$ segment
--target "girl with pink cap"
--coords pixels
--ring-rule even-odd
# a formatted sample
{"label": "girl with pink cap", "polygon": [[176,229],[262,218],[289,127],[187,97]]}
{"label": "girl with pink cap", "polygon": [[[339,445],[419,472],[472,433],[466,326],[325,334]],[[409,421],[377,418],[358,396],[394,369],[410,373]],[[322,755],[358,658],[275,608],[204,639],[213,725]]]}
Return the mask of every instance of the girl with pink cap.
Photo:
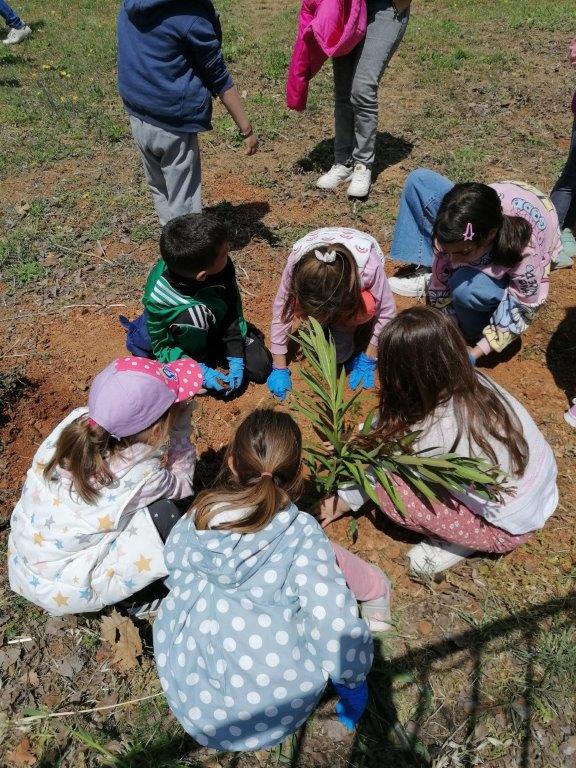
{"label": "girl with pink cap", "polygon": [[54,430],[37,450],[21,495],[12,516],[8,550],[10,588],[54,615],[93,611],[127,598],[167,574],[164,561],[164,541],[181,514],[172,500],[191,496],[196,451],[190,441],[192,398],[202,387],[202,371],[191,358],[167,364],[135,357],[124,357],[114,361],[93,379],[87,407],[74,409]]}

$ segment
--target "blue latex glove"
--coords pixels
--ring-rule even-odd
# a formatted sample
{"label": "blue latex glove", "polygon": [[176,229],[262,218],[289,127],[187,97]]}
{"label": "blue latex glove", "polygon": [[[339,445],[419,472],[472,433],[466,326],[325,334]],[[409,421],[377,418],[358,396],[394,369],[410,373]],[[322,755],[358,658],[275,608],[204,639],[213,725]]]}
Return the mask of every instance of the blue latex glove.
{"label": "blue latex glove", "polygon": [[236,390],[241,386],[244,374],[245,366],[244,358],[239,357],[226,357],[229,365],[229,372],[227,378],[229,385],[229,392]]}
{"label": "blue latex glove", "polygon": [[477,360],[475,356],[470,352],[468,352],[468,357],[469,361],[472,366],[476,366]]}
{"label": "blue latex glove", "polygon": [[338,719],[348,730],[354,730],[366,708],[368,700],[368,686],[366,681],[353,689],[341,684],[333,683],[335,689],[339,697],[336,707]]}
{"label": "blue latex glove", "polygon": [[203,376],[203,385],[206,389],[210,389],[218,391],[224,391],[224,384],[228,384],[228,377],[223,373],[208,367],[204,363],[199,363]]}
{"label": "blue latex glove", "polygon": [[288,368],[273,368],[267,380],[267,384],[270,392],[281,400],[284,400],[287,393],[291,391],[292,387],[291,376],[290,372]]}
{"label": "blue latex glove", "polygon": [[369,357],[364,353],[359,353],[347,364],[346,369],[349,374],[349,384],[352,389],[356,389],[359,386],[369,389],[374,387],[375,381],[375,373],[377,365],[377,360]]}

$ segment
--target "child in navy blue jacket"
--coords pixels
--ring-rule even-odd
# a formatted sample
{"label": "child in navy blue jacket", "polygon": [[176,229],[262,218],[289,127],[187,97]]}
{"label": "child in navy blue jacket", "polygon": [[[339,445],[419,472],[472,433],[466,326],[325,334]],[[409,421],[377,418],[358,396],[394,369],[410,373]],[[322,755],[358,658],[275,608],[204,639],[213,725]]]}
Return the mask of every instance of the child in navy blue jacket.
{"label": "child in navy blue jacket", "polygon": [[258,150],[258,143],[226,64],[221,48],[221,29],[218,16],[210,0],[123,0],[118,17],[118,82],[120,95],[129,114],[133,136],[140,151],[147,180],[151,189],[157,213],[162,224],[177,216],[201,211],[201,170],[197,133],[211,130],[212,97],[218,96],[235,122],[245,143],[248,156]]}

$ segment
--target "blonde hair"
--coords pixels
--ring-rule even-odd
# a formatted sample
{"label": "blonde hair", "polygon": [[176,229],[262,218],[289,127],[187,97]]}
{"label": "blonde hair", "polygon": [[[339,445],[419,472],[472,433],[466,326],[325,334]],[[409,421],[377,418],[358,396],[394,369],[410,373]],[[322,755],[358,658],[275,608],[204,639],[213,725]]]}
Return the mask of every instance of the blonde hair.
{"label": "blonde hair", "polygon": [[[286,301],[282,313],[282,319],[285,323],[292,319],[298,310],[306,317],[312,317],[324,325],[329,325],[336,320],[343,322],[349,321],[354,317],[361,305],[361,287],[356,262],[351,252],[344,245],[334,244],[315,248],[302,256],[294,267]],[[333,250],[336,254],[335,262],[327,263],[317,258],[314,251],[324,254]]]}
{"label": "blonde hair", "polygon": [[285,508],[300,495],[302,484],[301,461],[302,438],[299,427],[290,415],[268,409],[259,409],[250,414],[239,426],[233,439],[228,447],[216,487],[200,493],[191,511],[195,518],[195,525],[198,530],[206,530],[215,516],[228,510],[248,509],[247,514],[241,520],[221,524],[214,527],[241,533],[250,533],[263,529],[278,511]]}
{"label": "blonde hair", "polygon": [[102,489],[111,485],[116,479],[109,466],[109,461],[123,450],[136,443],[144,443],[156,448],[166,443],[174,420],[173,407],[165,412],[160,419],[146,429],[135,435],[122,438],[115,438],[104,428],[90,421],[88,414],[82,415],[64,428],[58,438],[54,454],[44,469],[43,474],[45,481],[50,482],[59,466],[72,474],[72,487],[84,502],[94,504],[98,499]]}

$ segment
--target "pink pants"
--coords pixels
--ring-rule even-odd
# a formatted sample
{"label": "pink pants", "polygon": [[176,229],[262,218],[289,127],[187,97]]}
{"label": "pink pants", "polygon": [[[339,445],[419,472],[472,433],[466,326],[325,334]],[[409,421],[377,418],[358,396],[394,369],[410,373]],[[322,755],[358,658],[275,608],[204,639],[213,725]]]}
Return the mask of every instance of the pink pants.
{"label": "pink pants", "polygon": [[482,517],[475,514],[462,503],[447,495],[440,501],[431,503],[415,492],[401,479],[395,477],[394,482],[404,503],[406,511],[406,519],[399,513],[381,487],[377,487],[380,506],[385,515],[398,525],[421,534],[471,549],[489,553],[503,553],[511,551],[527,541],[533,533],[514,535],[489,523]]}
{"label": "pink pants", "polygon": [[379,570],[335,542],[331,542],[338,565],[342,572],[348,586],[358,601],[362,602],[383,597],[390,598],[390,583],[386,576]]}

